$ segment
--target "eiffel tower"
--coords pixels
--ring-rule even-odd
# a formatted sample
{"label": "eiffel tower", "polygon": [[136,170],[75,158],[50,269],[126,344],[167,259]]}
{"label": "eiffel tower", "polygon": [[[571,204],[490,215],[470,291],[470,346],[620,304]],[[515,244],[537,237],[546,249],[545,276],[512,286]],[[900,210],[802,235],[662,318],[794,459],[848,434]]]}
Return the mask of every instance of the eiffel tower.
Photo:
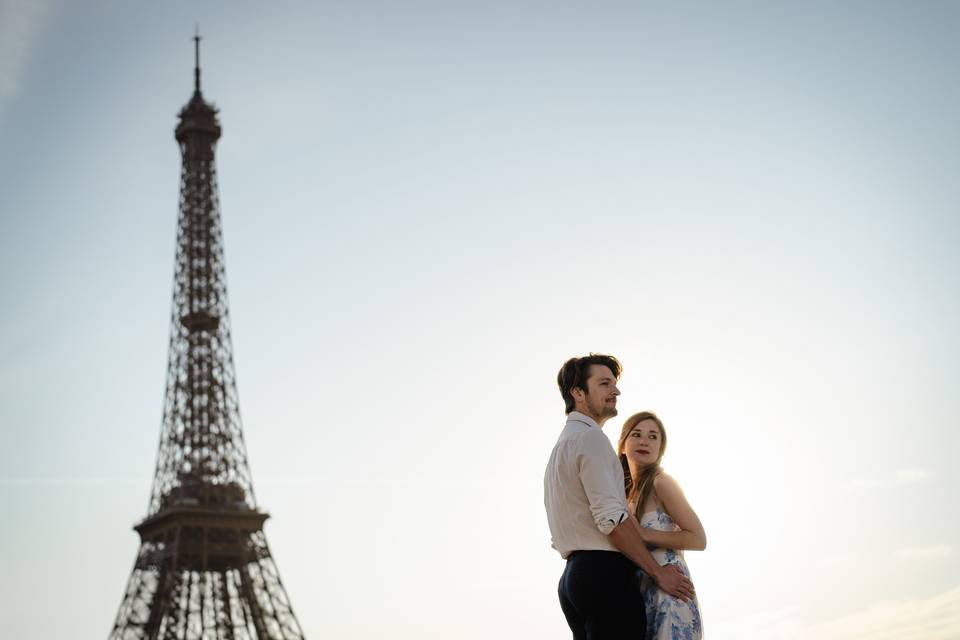
{"label": "eiffel tower", "polygon": [[109,640],[303,640],[303,634],[293,612],[267,544],[263,525],[269,514],[257,508],[242,432],[232,353],[214,153],[214,147],[221,134],[216,108],[205,101],[200,91],[199,34],[195,38],[195,92],[180,112],[175,134],[182,156],[178,230],[168,370],[162,428],[156,469],[147,515],[135,528],[142,542]]}

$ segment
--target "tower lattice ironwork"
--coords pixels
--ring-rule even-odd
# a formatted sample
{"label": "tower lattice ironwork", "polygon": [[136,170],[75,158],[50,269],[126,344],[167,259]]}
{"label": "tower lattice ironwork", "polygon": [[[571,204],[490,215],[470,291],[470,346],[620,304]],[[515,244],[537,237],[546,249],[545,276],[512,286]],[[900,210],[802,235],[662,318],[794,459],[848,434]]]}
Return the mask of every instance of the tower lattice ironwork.
{"label": "tower lattice ironwork", "polygon": [[199,36],[195,37],[195,91],[180,113],[175,135],[182,155],[178,232],[166,393],[157,465],[146,517],[134,527],[142,542],[109,640],[218,640],[303,640],[303,635],[283,587],[262,527],[269,514],[257,508],[242,432],[232,352],[214,152],[221,131],[215,107],[205,101],[200,91]]}

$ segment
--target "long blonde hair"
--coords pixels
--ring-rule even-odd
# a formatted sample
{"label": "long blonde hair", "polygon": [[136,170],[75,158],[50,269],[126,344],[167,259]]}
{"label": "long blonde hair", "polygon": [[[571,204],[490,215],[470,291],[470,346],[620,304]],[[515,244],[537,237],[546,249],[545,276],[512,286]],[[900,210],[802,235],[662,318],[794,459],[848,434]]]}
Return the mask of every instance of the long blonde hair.
{"label": "long blonde hair", "polygon": [[[653,412],[643,411],[632,415],[624,422],[621,432],[618,447],[618,452],[624,473],[624,481],[628,502],[637,497],[635,512],[638,519],[642,514],[643,506],[654,491],[654,481],[662,470],[660,464],[667,445],[667,435],[662,422]],[[660,434],[660,449],[656,460],[644,466],[638,470],[638,476],[635,481],[631,474],[627,458],[624,452],[624,445],[630,433],[643,420],[652,420],[658,427]]]}

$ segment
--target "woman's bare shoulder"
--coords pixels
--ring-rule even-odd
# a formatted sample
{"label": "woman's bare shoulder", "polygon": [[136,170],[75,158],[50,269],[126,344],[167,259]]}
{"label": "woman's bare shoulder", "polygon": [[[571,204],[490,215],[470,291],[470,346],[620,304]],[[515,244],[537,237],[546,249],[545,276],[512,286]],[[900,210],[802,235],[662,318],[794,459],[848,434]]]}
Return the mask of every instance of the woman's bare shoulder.
{"label": "woman's bare shoulder", "polygon": [[675,493],[682,492],[679,484],[674,477],[662,471],[654,478],[654,487],[657,492]]}

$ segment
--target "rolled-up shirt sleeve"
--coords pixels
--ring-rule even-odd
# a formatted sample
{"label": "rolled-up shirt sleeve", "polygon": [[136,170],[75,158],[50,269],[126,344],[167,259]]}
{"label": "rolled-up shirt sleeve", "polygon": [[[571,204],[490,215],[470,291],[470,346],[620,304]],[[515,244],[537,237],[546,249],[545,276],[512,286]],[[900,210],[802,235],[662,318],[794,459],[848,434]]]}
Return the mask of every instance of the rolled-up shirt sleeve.
{"label": "rolled-up shirt sleeve", "polygon": [[603,534],[609,535],[613,529],[629,516],[624,491],[624,480],[620,463],[607,438],[599,429],[592,429],[582,435],[581,448],[578,456],[579,476],[590,506],[590,510],[597,527]]}

